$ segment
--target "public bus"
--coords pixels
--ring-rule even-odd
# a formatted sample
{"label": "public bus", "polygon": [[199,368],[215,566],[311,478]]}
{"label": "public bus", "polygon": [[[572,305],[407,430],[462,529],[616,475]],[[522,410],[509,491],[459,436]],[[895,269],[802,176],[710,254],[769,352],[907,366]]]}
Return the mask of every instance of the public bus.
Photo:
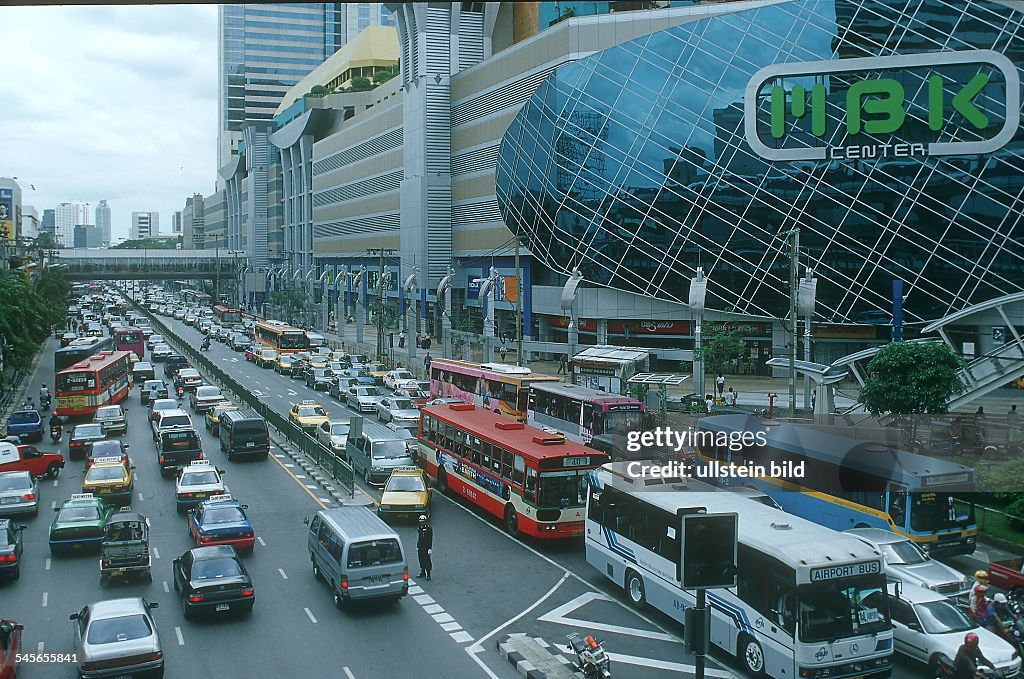
{"label": "public bus", "polygon": [[578,537],[582,535],[587,473],[610,460],[607,455],[568,440],[563,436],[551,434],[470,404],[454,403],[422,407],[418,437],[421,463],[443,493],[449,489],[502,520],[512,536],[523,534],[538,538]]}
{"label": "public bus", "polygon": [[775,679],[888,677],[892,669],[893,638],[882,558],[873,548],[855,538],[767,506],[738,493],[687,491],[691,479],[658,480],[627,475],[625,463],[615,463],[590,474],[585,522],[585,550],[587,562],[621,588],[634,606],[641,609],[646,603],[682,624],[685,609],[696,606],[695,591],[681,588],[682,516],[698,512],[737,514],[737,586],[705,590],[710,610],[710,642],[738,658],[751,676],[767,676]]}
{"label": "public bus", "polygon": [[56,374],[55,379],[56,413],[62,416],[76,416],[93,414],[99,407],[118,403],[128,396],[131,363],[128,351],[104,351],[87,358]]}
{"label": "public bus", "polygon": [[433,398],[445,397],[455,398],[522,421],[526,421],[531,384],[541,382],[558,382],[558,378],[535,374],[527,368],[503,364],[487,364],[479,365],[451,359],[437,358],[430,362],[430,393]]}
{"label": "public bus", "polygon": [[[722,415],[701,418],[698,423],[697,463],[705,466],[710,463],[755,465],[765,473],[743,480],[771,496],[785,511],[837,530],[859,527],[876,527],[904,535],[934,556],[974,553],[978,528],[970,502],[960,507],[955,495],[974,493],[974,470],[966,466],[792,424],[779,424],[745,415]],[[702,445],[704,432],[729,436],[763,433],[767,445]],[[771,464],[803,464],[803,478],[779,478],[771,473]]]}
{"label": "public bus", "polygon": [[610,434],[626,435],[630,432],[642,430],[644,406],[639,400],[569,383],[544,381],[531,384],[527,422],[533,426],[553,428],[565,434],[573,440],[588,445],[595,435]]}
{"label": "public bus", "polygon": [[277,320],[263,320],[256,323],[254,330],[254,342],[277,351],[281,354],[293,353],[306,350],[309,346],[307,337],[304,331]]}
{"label": "public bus", "polygon": [[114,339],[110,337],[84,337],[73,341],[67,346],[56,350],[54,356],[54,372],[56,373],[101,351],[110,351],[115,350]]}
{"label": "public bus", "polygon": [[241,324],[242,318],[240,310],[222,305],[216,305],[212,308],[215,321],[220,326],[226,328],[233,328]]}
{"label": "public bus", "polygon": [[145,349],[144,334],[141,328],[133,327],[131,328],[123,328],[117,329],[114,333],[114,348],[118,351],[122,351],[135,352],[140,360],[144,357]]}

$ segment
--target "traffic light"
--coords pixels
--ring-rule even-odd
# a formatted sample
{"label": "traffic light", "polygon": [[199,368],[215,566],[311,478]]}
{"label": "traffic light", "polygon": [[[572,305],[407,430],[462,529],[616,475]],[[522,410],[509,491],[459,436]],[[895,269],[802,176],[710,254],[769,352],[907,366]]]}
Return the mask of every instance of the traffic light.
{"label": "traffic light", "polygon": [[683,589],[732,587],[736,585],[737,563],[737,513],[723,513],[721,514],[688,514],[682,516],[681,574]]}

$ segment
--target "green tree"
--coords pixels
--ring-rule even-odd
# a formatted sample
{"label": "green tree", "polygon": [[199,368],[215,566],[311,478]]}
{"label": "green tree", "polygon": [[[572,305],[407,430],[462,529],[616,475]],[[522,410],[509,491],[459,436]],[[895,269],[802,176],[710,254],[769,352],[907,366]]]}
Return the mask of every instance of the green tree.
{"label": "green tree", "polygon": [[745,356],[746,348],[741,335],[738,331],[732,330],[731,331],[715,333],[704,341],[699,357],[695,351],[695,359],[703,358],[706,370],[714,374],[726,372],[734,360],[741,359]]}
{"label": "green tree", "polygon": [[374,87],[373,83],[368,78],[361,76],[353,77],[350,84],[350,91],[356,92],[372,90]]}
{"label": "green tree", "polygon": [[41,250],[46,250],[57,249],[61,246],[56,241],[51,233],[43,232],[37,237],[35,243],[35,248]]}
{"label": "green tree", "polygon": [[176,249],[182,242],[182,236],[177,237],[159,238],[147,238],[135,240],[127,240],[112,246],[110,249]]}
{"label": "green tree", "polygon": [[5,363],[19,370],[28,368],[33,357],[39,351],[42,341],[49,335],[50,327],[64,319],[67,288],[67,284],[62,275],[51,271],[44,271],[35,290],[21,275],[11,272],[0,276],[0,335],[7,344],[4,355]]}
{"label": "green tree", "polygon": [[306,295],[299,289],[295,288],[273,291],[269,296],[268,300],[271,305],[278,306],[285,312],[288,317],[288,322],[292,323],[296,314],[298,314],[305,310],[306,306]]}
{"label": "green tree", "polygon": [[860,401],[872,414],[891,413],[901,415],[947,413],[949,400],[960,387],[957,371],[961,368],[962,361],[947,344],[939,342],[924,343],[901,341],[890,343],[879,350],[867,366],[870,374],[860,392]]}
{"label": "green tree", "polygon": [[322,97],[330,93],[330,92],[325,86],[321,85],[314,85],[308,94],[308,96],[317,97]]}

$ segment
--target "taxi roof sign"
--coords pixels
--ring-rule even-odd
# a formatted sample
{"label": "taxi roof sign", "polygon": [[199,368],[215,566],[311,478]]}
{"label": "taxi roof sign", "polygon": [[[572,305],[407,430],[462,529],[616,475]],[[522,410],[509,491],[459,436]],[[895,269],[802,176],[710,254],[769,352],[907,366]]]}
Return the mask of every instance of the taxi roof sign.
{"label": "taxi roof sign", "polygon": [[391,471],[396,472],[409,472],[420,471],[420,468],[416,466],[398,466]]}
{"label": "taxi roof sign", "polygon": [[229,494],[221,494],[217,495],[214,495],[207,498],[207,502],[219,502],[232,501],[235,499]]}
{"label": "taxi roof sign", "polygon": [[95,497],[93,493],[78,493],[70,495],[70,500],[79,500],[92,499]]}
{"label": "taxi roof sign", "polygon": [[212,466],[210,460],[194,460],[189,463],[189,467],[207,467]]}
{"label": "taxi roof sign", "polygon": [[123,459],[122,457],[110,456],[95,458],[94,461],[95,464],[108,463],[122,463]]}
{"label": "taxi roof sign", "polygon": [[306,399],[306,400],[301,401],[300,405],[315,405],[318,403],[314,400],[310,399]]}

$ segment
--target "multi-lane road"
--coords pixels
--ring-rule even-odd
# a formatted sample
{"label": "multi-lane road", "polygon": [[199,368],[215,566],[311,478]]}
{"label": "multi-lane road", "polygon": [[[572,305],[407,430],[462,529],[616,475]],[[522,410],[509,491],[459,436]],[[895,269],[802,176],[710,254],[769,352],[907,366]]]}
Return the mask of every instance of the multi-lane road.
{"label": "multi-lane road", "polygon": [[[312,678],[471,677],[510,678],[520,676],[496,651],[497,639],[520,632],[542,638],[557,651],[570,631],[598,632],[615,660],[615,677],[676,677],[691,673],[693,658],[682,650],[680,626],[654,612],[636,613],[586,562],[580,544],[549,545],[512,540],[495,522],[436,493],[432,518],[435,532],[433,581],[415,581],[410,596],[395,605],[365,605],[337,611],[325,586],[312,577],[303,520],[325,505],[327,494],[275,445],[267,461],[228,463],[197,418],[207,456],[225,471],[230,492],[247,504],[259,538],[253,555],[245,558],[256,587],[256,605],[252,616],[185,621],[170,582],[171,561],[192,546],[184,518],[175,512],[173,480],[160,477],[146,414],[135,388],[125,402],[131,425],[125,439],[137,473],[133,506],[149,518],[154,561],[154,582],[126,582],[100,587],[97,556],[50,557],[46,540],[53,507],[80,490],[85,463],[70,460],[58,479],[41,483],[43,512],[28,520],[21,580],[0,584],[0,615],[24,623],[24,650],[69,651],[72,640],[68,615],[89,602],[123,596],[143,596],[160,604],[155,616],[166,655],[168,677],[272,677],[292,667]],[[222,344],[214,343],[207,355],[283,415],[298,400],[314,398],[335,417],[350,417],[353,412],[322,392],[312,392],[302,382],[255,366]],[[56,342],[50,340],[29,388],[34,395],[43,381],[52,387],[52,356]],[[31,666],[23,669],[27,677],[73,677],[70,666]],[[181,339],[198,347],[200,333],[180,322],[161,318]],[[415,526],[401,523],[395,525],[413,559],[409,569],[415,574]],[[708,676],[726,676],[732,671],[711,662]],[[66,454],[67,437],[57,446]],[[47,439],[40,448],[54,449]]]}

